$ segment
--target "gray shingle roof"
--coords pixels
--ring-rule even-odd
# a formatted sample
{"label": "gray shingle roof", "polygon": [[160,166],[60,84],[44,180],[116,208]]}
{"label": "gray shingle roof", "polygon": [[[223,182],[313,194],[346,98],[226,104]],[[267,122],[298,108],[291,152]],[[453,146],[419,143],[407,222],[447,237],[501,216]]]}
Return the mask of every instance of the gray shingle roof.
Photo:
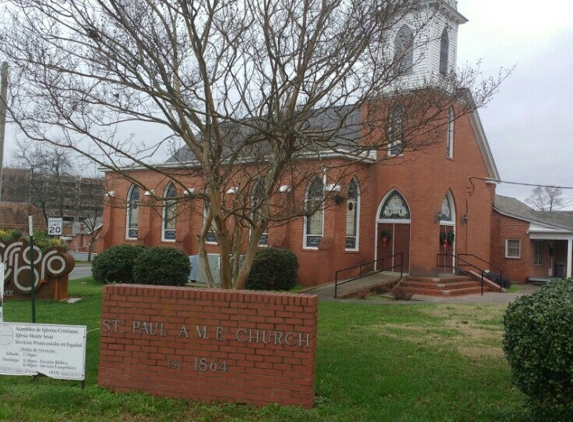
{"label": "gray shingle roof", "polygon": [[495,195],[494,208],[501,213],[507,215],[520,219],[536,223],[543,224],[567,230],[573,230],[573,211],[536,211],[531,208],[517,199],[500,195]]}
{"label": "gray shingle roof", "polygon": [[[315,144],[301,138],[301,149],[326,151],[343,148],[352,151],[358,147],[360,139],[362,126],[361,119],[361,107],[354,105],[340,106],[315,110],[307,122],[303,124],[300,130],[301,134],[314,138]],[[267,123],[264,119],[260,119],[260,125],[255,118],[246,120],[244,125],[237,123],[222,123],[221,129],[229,143],[223,152],[223,156],[232,153],[234,140],[245,139],[250,135],[249,125],[261,127],[261,133],[265,130],[274,130],[271,124]],[[166,163],[187,162],[194,161],[195,157],[187,146],[183,146],[168,159]],[[326,140],[323,142],[316,142],[316,138]],[[291,127],[284,130],[292,130]],[[197,137],[201,139],[201,133]],[[248,151],[242,151],[243,155]],[[262,148],[266,147],[263,143]]]}

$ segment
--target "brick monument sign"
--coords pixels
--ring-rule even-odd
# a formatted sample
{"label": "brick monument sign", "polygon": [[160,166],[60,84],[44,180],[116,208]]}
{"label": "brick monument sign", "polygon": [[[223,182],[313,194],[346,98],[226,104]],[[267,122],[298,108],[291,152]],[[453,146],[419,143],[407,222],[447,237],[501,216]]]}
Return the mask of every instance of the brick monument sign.
{"label": "brick monument sign", "polygon": [[7,264],[4,279],[4,300],[12,299],[29,300],[31,296],[31,263],[33,258],[35,299],[63,300],[68,298],[68,274],[73,270],[75,263],[74,258],[59,247],[50,248],[43,252],[35,244],[32,252],[29,243],[23,240],[15,240],[5,244],[0,241],[0,259]]}
{"label": "brick monument sign", "polygon": [[161,396],[180,397],[196,400],[246,403],[259,406],[275,403],[282,405],[296,405],[308,408],[314,405],[318,300],[316,296],[296,294],[173,287],[121,285],[106,285],[103,290],[99,372],[98,384],[116,391],[138,390]]}

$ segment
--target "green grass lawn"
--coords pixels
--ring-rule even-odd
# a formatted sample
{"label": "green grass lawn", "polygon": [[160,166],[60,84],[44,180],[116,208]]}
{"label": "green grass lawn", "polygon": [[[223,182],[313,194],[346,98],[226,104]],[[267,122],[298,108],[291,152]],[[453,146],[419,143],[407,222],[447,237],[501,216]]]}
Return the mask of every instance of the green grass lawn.
{"label": "green grass lawn", "polygon": [[[19,421],[324,421],[506,421],[525,420],[524,396],[510,384],[509,369],[501,348],[504,306],[428,305],[381,305],[366,301],[362,303],[320,302],[317,363],[316,408],[309,410],[271,406],[260,409],[242,405],[222,404],[206,404],[184,400],[159,398],[140,393],[113,393],[97,386],[97,377],[101,288],[90,279],[70,281],[70,296],[84,298],[75,304],[38,301],[36,308],[37,323],[77,324],[86,325],[88,329],[85,390],[78,381],[63,381],[40,377],[34,383],[31,377],[0,376],[0,420]],[[5,302],[4,321],[31,322],[30,302]]]}

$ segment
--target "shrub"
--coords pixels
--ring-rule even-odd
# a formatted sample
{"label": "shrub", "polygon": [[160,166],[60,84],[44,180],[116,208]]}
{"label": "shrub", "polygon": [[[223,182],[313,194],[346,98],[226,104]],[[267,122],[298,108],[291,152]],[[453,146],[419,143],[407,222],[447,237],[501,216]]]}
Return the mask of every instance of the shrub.
{"label": "shrub", "polygon": [[573,279],[552,281],[533,294],[519,298],[509,306],[504,317],[504,332],[503,348],[511,369],[512,383],[528,396],[528,402],[534,419],[545,420],[569,420],[573,414]]}
{"label": "shrub", "polygon": [[250,273],[246,283],[246,288],[253,290],[290,290],[295,286],[299,264],[296,256],[293,252],[285,249],[275,248],[261,248],[256,253]]}
{"label": "shrub", "polygon": [[396,286],[390,290],[390,292],[395,301],[396,300],[401,300],[408,301],[412,299],[413,295],[414,294],[408,291],[404,288],[399,286]]}
{"label": "shrub", "polygon": [[123,244],[110,247],[97,255],[94,259],[92,266],[92,274],[95,281],[101,284],[118,283],[134,283],[133,270],[134,263],[139,254],[144,251],[146,247],[138,245]]}
{"label": "shrub", "polygon": [[12,230],[6,231],[4,230],[0,230],[0,240],[5,243],[15,239],[20,239],[23,235],[22,231],[18,230]]}
{"label": "shrub", "polygon": [[135,283],[140,284],[179,286],[185,285],[188,282],[191,269],[189,258],[184,252],[176,248],[168,247],[153,247],[147,249],[140,254],[135,261],[133,272]]}

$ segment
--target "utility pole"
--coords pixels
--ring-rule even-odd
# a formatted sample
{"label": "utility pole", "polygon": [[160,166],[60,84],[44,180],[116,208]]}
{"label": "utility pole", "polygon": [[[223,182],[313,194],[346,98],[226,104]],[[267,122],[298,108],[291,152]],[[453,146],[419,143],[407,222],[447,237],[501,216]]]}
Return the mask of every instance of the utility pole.
{"label": "utility pole", "polygon": [[0,205],[1,203],[2,175],[3,167],[4,144],[5,136],[6,113],[7,103],[7,95],[8,73],[8,63],[3,61],[1,69],[1,73],[0,108]]}

